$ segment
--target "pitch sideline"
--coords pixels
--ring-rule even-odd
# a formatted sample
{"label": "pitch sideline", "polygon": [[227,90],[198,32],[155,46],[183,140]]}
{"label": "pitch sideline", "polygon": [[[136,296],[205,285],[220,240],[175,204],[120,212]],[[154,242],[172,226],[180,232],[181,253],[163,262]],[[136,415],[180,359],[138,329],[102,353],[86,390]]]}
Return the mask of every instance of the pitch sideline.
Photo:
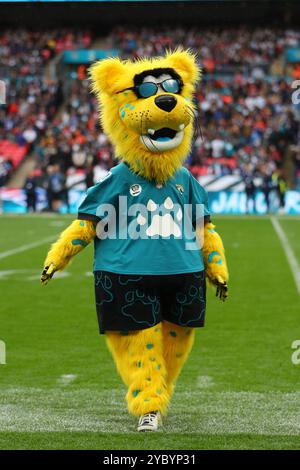
{"label": "pitch sideline", "polygon": [[282,247],[284,251],[289,265],[292,272],[298,293],[300,296],[300,267],[297,261],[297,259],[290,244],[286,235],[279,222],[277,218],[271,216],[271,222],[276,233],[281,243]]}

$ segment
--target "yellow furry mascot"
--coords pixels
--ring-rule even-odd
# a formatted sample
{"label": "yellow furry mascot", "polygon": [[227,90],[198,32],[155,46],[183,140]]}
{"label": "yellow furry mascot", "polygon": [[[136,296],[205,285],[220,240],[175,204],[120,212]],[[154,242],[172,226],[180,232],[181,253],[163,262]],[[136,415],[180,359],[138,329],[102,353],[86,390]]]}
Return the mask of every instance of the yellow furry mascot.
{"label": "yellow furry mascot", "polygon": [[93,240],[95,248],[94,269],[96,304],[100,333],[105,333],[108,345],[120,374],[128,389],[126,397],[129,412],[138,417],[138,431],[156,431],[161,423],[161,416],[166,413],[176,381],[193,345],[195,328],[204,326],[206,295],[206,278],[217,287],[217,295],[224,301],[227,296],[228,271],[222,241],[211,222],[206,191],[183,165],[190,150],[193,133],[194,108],[192,98],[200,73],[192,53],[179,49],[163,57],[133,61],[122,61],[116,58],[99,61],[91,67],[90,74],[92,85],[100,104],[102,126],[113,144],[120,163],[112,169],[104,179],[87,191],[86,197],[79,208],[78,217],[61,235],[57,242],[53,244],[46,258],[41,280],[45,285],[56,271],[64,269],[72,258]]}

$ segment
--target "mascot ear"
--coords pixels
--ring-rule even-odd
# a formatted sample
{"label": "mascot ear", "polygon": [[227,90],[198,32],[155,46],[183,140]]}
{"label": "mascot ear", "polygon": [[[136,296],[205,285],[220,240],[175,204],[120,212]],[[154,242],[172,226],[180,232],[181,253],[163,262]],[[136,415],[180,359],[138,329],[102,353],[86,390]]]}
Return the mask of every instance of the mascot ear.
{"label": "mascot ear", "polygon": [[111,58],[107,59],[101,60],[92,65],[89,70],[89,74],[92,84],[92,91],[98,95],[102,93],[112,94],[118,91],[117,82],[123,77],[126,72],[126,68],[124,64],[117,58]]}
{"label": "mascot ear", "polygon": [[195,84],[199,80],[201,75],[201,69],[197,66],[196,62],[196,58],[194,54],[188,50],[184,51],[185,50],[178,49],[177,51],[171,52],[167,55],[167,61],[170,65],[173,68],[177,71],[182,78],[184,83],[191,82],[189,83]]}

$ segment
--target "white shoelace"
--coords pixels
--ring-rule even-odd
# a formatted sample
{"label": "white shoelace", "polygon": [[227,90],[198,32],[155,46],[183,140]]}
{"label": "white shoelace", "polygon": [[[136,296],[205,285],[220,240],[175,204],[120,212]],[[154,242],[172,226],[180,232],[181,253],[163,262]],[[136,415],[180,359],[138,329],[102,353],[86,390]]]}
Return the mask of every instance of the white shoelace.
{"label": "white shoelace", "polygon": [[140,424],[152,424],[153,421],[157,418],[157,414],[155,413],[148,413],[140,418]]}

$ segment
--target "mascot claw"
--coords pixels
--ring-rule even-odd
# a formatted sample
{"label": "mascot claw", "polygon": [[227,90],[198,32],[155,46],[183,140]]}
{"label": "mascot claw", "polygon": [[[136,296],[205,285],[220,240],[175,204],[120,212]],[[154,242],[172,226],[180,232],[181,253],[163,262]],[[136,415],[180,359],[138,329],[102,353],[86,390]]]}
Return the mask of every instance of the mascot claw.
{"label": "mascot claw", "polygon": [[41,278],[40,278],[42,285],[47,285],[48,283],[51,279],[56,271],[56,266],[52,263],[51,262],[49,266],[45,266],[41,275]]}
{"label": "mascot claw", "polygon": [[217,287],[216,292],[216,297],[217,297],[224,302],[228,297],[228,286],[226,281],[225,281],[220,277],[218,277],[214,282],[214,283]]}

